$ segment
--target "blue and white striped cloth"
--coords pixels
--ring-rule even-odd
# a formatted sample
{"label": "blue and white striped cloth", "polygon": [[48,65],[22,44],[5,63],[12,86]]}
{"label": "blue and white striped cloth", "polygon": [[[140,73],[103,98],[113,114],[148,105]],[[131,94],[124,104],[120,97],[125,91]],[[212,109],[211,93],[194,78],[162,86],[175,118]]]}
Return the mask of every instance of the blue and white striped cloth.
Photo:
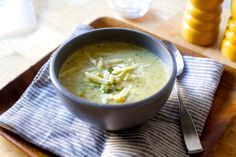
{"label": "blue and white striped cloth", "polygon": [[[91,127],[77,118],[67,110],[56,95],[50,80],[48,68],[50,63],[48,61],[40,70],[31,84],[15,105],[6,112],[0,116],[0,125],[21,136],[30,142],[36,145],[52,152],[60,156],[67,157],[126,157],[130,156],[151,157],[163,157],[167,156],[182,157],[188,156],[185,149],[181,134],[179,119],[179,112],[176,92],[173,91],[167,102],[162,109],[143,126],[129,130],[118,132],[110,132]],[[179,81],[186,106],[191,114],[200,136],[202,131],[211,106],[214,95],[220,80],[223,69],[222,65],[210,59],[185,56],[184,59],[186,65],[183,74],[180,76]],[[89,30],[88,27],[82,26],[77,29],[74,34],[82,33]]]}

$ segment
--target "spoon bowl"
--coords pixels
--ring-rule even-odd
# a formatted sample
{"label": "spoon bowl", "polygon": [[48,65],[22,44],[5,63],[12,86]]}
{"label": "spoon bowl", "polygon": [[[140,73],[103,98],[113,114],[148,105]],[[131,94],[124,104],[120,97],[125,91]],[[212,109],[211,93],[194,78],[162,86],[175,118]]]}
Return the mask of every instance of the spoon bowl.
{"label": "spoon bowl", "polygon": [[184,67],[184,63],[183,58],[181,54],[177,48],[170,42],[166,40],[162,40],[162,41],[167,47],[169,51],[173,53],[175,58],[177,67],[177,71],[176,76],[179,76],[183,71]]}

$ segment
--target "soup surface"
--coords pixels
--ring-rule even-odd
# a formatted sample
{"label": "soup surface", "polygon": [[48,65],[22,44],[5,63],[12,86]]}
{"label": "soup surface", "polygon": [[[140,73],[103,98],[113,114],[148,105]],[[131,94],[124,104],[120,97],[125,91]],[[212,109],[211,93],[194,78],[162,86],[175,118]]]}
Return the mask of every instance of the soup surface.
{"label": "soup surface", "polygon": [[168,73],[164,65],[160,59],[146,49],[133,44],[118,42],[100,42],[102,43],[91,44],[80,49],[70,56],[63,65],[59,73],[59,79],[66,89],[80,97],[101,104],[120,104],[138,101],[154,94],[167,82],[168,77]]}

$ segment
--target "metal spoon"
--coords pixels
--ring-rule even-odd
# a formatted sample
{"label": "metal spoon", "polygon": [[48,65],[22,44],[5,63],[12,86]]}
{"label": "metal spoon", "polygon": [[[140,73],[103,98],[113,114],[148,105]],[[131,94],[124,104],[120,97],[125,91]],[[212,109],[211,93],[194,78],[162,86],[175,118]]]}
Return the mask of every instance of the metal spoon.
{"label": "metal spoon", "polygon": [[178,85],[178,78],[177,78],[182,72],[184,68],[184,64],[182,56],[179,51],[175,46],[174,44],[168,41],[164,40],[161,41],[167,46],[167,47],[169,51],[173,53],[176,61],[177,67],[177,71],[174,88],[176,89],[178,95],[180,110],[180,119],[182,130],[182,132],[184,140],[188,153],[189,154],[199,153],[203,151],[203,149],[193,121],[192,118],[183,102],[182,95],[180,92]]}

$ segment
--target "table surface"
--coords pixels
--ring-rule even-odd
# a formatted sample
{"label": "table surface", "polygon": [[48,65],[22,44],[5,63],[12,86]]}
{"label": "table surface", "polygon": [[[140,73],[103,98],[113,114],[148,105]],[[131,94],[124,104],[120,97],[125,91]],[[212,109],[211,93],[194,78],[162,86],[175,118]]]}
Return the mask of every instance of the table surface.
{"label": "table surface", "polygon": [[[71,1],[63,0],[49,0],[51,1],[43,0],[34,0],[33,2],[35,9],[39,27],[36,31],[25,35],[4,39],[0,39],[0,73],[5,75],[0,75],[0,90],[10,82],[45,56],[54,49],[67,38],[74,28],[80,23],[88,23],[98,16],[107,16],[112,15],[113,17],[122,18],[110,9],[106,0],[69,0]],[[231,126],[226,129],[219,144],[215,148],[213,153],[215,157],[229,156],[236,156],[236,120],[234,120]],[[167,19],[179,12],[183,10],[186,0],[158,0],[153,3],[151,11],[161,20]],[[0,136],[0,152],[1,156],[12,157],[27,157],[28,155],[4,138],[5,137]],[[97,5],[97,11],[91,10],[87,7],[93,5]],[[145,23],[145,19],[140,21]],[[229,6],[229,4],[225,4],[223,5]]]}

